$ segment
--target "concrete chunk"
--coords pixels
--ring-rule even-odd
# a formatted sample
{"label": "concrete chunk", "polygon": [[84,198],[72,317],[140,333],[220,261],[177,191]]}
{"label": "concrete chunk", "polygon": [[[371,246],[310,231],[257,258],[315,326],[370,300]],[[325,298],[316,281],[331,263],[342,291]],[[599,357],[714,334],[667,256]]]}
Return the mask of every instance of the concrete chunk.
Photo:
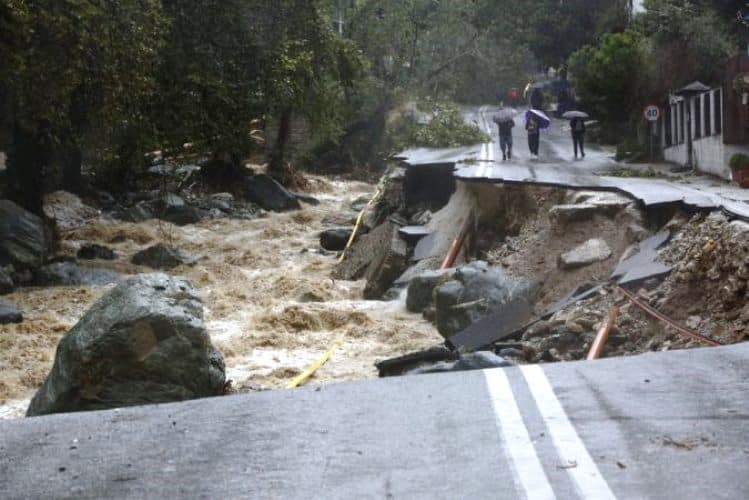
{"label": "concrete chunk", "polygon": [[608,259],[612,254],[611,250],[605,241],[599,238],[595,238],[587,241],[581,245],[561,255],[559,259],[559,267],[563,269],[571,269],[585,266]]}

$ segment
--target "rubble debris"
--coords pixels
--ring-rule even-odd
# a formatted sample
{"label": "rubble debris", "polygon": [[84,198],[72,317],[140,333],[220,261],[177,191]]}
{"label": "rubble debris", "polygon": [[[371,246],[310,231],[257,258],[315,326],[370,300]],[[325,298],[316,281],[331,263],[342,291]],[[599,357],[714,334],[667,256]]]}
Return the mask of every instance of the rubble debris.
{"label": "rubble debris", "polygon": [[400,376],[416,368],[438,362],[445,361],[453,361],[459,359],[459,353],[444,346],[436,346],[429,349],[407,354],[402,356],[377,362],[375,365],[378,370],[379,377]]}
{"label": "rubble debris", "polygon": [[455,269],[445,269],[425,271],[418,275],[413,277],[408,284],[406,303],[406,307],[408,311],[416,313],[422,312],[425,308],[434,303],[434,291],[437,286],[451,279]]}
{"label": "rubble debris", "polygon": [[[630,300],[641,309],[650,315],[672,328],[694,339],[707,345],[716,346],[721,345],[719,342],[685,328],[637,299],[634,295],[619,285],[619,290]],[[701,318],[697,317],[691,317],[694,319],[696,318],[695,327],[700,323]]]}
{"label": "rubble debris", "polygon": [[7,300],[0,298],[0,324],[17,323],[21,323],[23,320],[23,316],[21,311],[16,304]]}
{"label": "rubble debris", "polygon": [[559,260],[559,266],[563,269],[571,269],[585,266],[608,259],[612,255],[612,251],[604,240],[599,238],[594,238],[588,240],[584,243],[573,249],[560,255]]}
{"label": "rubble debris", "polygon": [[159,243],[145,249],[135,254],[130,261],[134,264],[145,266],[155,269],[164,270],[170,270],[180,265],[193,263],[195,259],[176,248]]}
{"label": "rubble debris", "polygon": [[429,364],[411,370],[405,373],[405,375],[410,375],[434,373],[477,370],[515,366],[515,363],[507,360],[490,351],[479,351],[461,355],[457,360],[451,361],[440,361],[430,365]]}
{"label": "rubble debris", "polygon": [[111,249],[102,245],[89,243],[84,245],[77,251],[77,258],[84,260],[113,260],[117,259],[116,253]]}
{"label": "rubble debris", "polygon": [[407,244],[412,245],[417,244],[419,240],[431,234],[431,230],[425,226],[419,225],[412,225],[410,226],[404,226],[399,228],[399,234],[404,240]]}
{"label": "rubble debris", "polygon": [[671,235],[670,231],[666,229],[644,240],[633,248],[632,252],[625,251],[624,255],[612,274],[611,279],[617,279],[619,284],[625,284],[649,278],[662,276],[671,272],[672,267],[664,264],[659,260],[657,251],[661,246],[667,242]]}
{"label": "rubble debris", "polygon": [[435,290],[436,320],[438,332],[447,339],[494,311],[501,305],[510,303],[517,298],[524,297],[530,303],[533,295],[537,289],[537,285],[533,280],[513,278],[500,268],[492,267],[483,261],[475,261],[456,269],[452,279],[441,285]]}
{"label": "rubble debris", "polygon": [[30,404],[27,415],[32,416],[64,412],[85,411],[183,400],[221,395],[226,381],[223,357],[213,346],[203,323],[203,306],[196,289],[186,279],[157,274],[136,276],[123,282],[99,300],[73,328],[60,341],[52,370]]}
{"label": "rubble debris", "polygon": [[449,338],[448,344],[462,352],[467,352],[486,347],[493,343],[507,339],[514,335],[519,333],[528,325],[532,317],[531,299],[524,295],[520,295],[498,304],[490,314],[474,322],[458,333]]}

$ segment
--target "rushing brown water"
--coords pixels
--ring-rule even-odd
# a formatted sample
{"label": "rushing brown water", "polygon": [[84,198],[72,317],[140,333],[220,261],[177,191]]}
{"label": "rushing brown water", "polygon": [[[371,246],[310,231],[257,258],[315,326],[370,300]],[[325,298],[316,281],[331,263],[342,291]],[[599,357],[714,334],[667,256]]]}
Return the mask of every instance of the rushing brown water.
{"label": "rushing brown water", "polygon": [[[350,202],[373,191],[371,184],[313,179],[320,205],[284,214],[272,214],[250,221],[226,219],[210,220],[182,228],[154,220],[136,224],[95,221],[64,235],[63,252],[73,255],[84,242],[95,242],[112,247],[121,258],[113,263],[96,263],[127,274],[152,271],[128,263],[134,252],[162,240],[198,257],[196,265],[175,268],[172,273],[188,277],[201,291],[204,300],[206,327],[226,359],[227,376],[238,387],[280,389],[337,340],[343,340],[330,361],[317,372],[310,384],[376,377],[375,361],[433,345],[442,341],[434,328],[419,316],[407,312],[402,302],[380,302],[360,300],[364,283],[330,279],[336,256],[319,254],[318,236],[325,215],[350,211]],[[57,342],[109,287],[22,289],[7,297],[24,309],[25,322],[0,328],[0,418],[21,417],[31,396],[50,370]]]}

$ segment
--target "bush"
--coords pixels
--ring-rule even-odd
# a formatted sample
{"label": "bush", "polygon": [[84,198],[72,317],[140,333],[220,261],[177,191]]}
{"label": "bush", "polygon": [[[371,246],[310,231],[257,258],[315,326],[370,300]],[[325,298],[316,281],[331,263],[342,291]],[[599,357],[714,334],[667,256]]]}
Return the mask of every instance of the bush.
{"label": "bush", "polygon": [[429,112],[431,119],[425,123],[419,123],[416,117],[412,116],[405,117],[390,133],[397,137],[393,142],[395,149],[402,149],[408,147],[429,147],[436,148],[464,146],[489,142],[492,138],[476,126],[465,122],[464,118],[457,106],[451,103],[432,103]]}
{"label": "bush", "polygon": [[733,170],[739,169],[745,165],[749,164],[749,155],[742,153],[736,153],[731,156],[729,163],[729,167]]}

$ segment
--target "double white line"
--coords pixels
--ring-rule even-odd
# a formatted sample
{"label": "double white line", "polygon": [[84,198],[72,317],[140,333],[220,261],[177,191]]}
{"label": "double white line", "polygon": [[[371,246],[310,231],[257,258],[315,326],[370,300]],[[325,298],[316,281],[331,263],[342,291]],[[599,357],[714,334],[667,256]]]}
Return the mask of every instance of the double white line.
{"label": "double white line", "polygon": [[[557,452],[563,463],[577,464],[566,469],[580,497],[587,500],[616,500],[614,495],[567,416],[541,367],[537,365],[529,365],[520,368],[551,437]],[[487,384],[497,419],[497,425],[504,439],[505,451],[513,469],[513,476],[518,493],[529,500],[542,499],[549,500],[557,498],[538,457],[524,422],[505,371],[501,369],[484,370]]]}

